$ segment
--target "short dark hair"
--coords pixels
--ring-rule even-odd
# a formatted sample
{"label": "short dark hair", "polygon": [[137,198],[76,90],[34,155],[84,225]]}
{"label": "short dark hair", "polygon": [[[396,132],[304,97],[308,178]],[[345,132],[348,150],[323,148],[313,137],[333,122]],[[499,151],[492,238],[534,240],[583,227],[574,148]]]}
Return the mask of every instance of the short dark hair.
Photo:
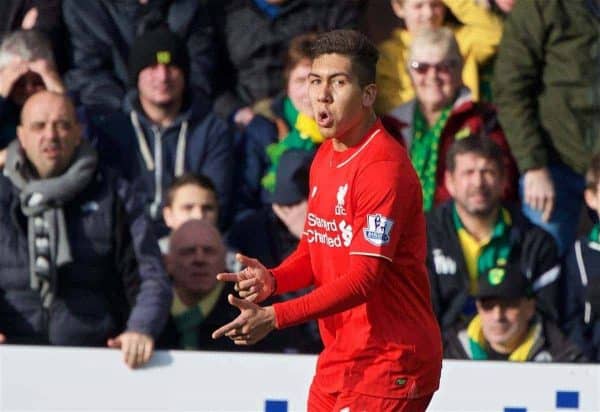
{"label": "short dark hair", "polygon": [[459,155],[469,153],[474,153],[480,156],[493,161],[497,164],[499,171],[503,174],[505,169],[504,164],[504,158],[502,150],[499,145],[487,136],[475,135],[469,135],[468,137],[462,138],[454,141],[447,152],[446,159],[446,167],[450,172],[454,172],[456,165],[456,157]]}
{"label": "short dark hair", "polygon": [[595,191],[597,190],[598,184],[600,181],[600,153],[596,153],[592,158],[586,174],[586,188]]}
{"label": "short dark hair", "polygon": [[338,54],[346,56],[351,60],[353,69],[357,77],[361,87],[375,83],[377,61],[379,57],[379,53],[373,43],[363,34],[354,30],[333,30],[319,35],[315,41],[312,50],[312,58],[314,59],[325,54]]}
{"label": "short dark hair", "polygon": [[191,173],[185,173],[175,178],[174,180],[168,188],[166,194],[166,201],[165,206],[168,207],[172,206],[177,190],[186,185],[191,185],[199,187],[207,190],[213,193],[217,197],[216,187],[210,178],[204,175],[198,175]]}

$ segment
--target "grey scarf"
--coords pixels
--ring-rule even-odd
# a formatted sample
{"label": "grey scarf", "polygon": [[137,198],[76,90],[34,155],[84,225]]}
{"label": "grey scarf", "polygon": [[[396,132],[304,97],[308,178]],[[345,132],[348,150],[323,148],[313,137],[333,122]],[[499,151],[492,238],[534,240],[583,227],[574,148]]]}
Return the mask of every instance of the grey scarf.
{"label": "grey scarf", "polygon": [[71,252],[63,209],[64,205],[70,201],[90,183],[97,166],[97,153],[86,141],[82,141],[75,153],[69,168],[60,176],[44,179],[33,179],[29,164],[17,138],[8,146],[4,173],[20,192],[19,196],[22,213],[28,218],[28,236],[30,279],[30,287],[40,292],[44,308],[48,308],[52,302],[56,288],[56,274],[58,269],[72,261]]}

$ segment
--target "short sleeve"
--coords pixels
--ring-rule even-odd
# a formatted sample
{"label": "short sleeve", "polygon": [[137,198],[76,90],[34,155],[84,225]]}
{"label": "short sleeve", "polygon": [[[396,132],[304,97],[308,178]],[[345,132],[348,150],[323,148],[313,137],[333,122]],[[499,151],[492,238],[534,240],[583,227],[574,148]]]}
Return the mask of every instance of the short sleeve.
{"label": "short sleeve", "polygon": [[350,254],[371,256],[383,258],[391,262],[396,254],[398,248],[406,228],[415,222],[414,218],[418,213],[422,213],[422,201],[421,192],[417,177],[411,167],[404,167],[401,163],[403,159],[398,161],[392,160],[380,161],[371,164],[359,172],[356,178],[353,196],[354,216],[353,227],[355,231],[350,247]]}

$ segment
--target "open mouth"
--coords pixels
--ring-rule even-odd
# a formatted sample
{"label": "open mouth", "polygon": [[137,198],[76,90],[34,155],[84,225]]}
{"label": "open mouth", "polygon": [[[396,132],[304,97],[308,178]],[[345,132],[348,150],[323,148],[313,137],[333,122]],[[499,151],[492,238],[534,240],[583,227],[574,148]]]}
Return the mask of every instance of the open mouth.
{"label": "open mouth", "polygon": [[333,124],[333,118],[330,112],[326,110],[319,110],[317,113],[317,124],[321,127],[327,128],[332,126]]}

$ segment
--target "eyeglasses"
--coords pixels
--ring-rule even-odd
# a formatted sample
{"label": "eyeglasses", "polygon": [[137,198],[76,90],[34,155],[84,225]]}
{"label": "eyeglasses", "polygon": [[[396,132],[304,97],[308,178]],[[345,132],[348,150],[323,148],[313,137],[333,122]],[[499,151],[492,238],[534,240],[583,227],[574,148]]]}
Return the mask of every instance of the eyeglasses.
{"label": "eyeglasses", "polygon": [[449,61],[444,61],[435,64],[423,62],[413,61],[410,62],[409,67],[417,73],[421,75],[427,74],[431,68],[435,69],[439,73],[445,75],[449,75],[458,63],[454,60],[447,60]]}

